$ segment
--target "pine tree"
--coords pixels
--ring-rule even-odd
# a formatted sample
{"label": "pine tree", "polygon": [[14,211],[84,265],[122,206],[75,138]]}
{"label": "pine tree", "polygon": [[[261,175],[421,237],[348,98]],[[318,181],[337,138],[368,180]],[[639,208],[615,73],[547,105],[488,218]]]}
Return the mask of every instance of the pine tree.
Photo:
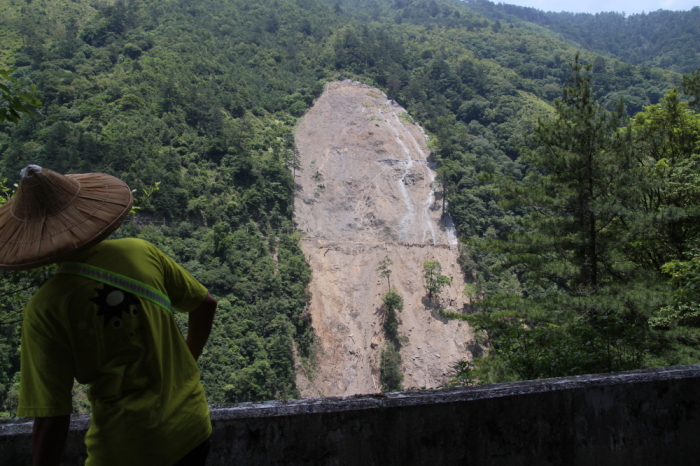
{"label": "pine tree", "polygon": [[443,216],[448,213],[447,210],[447,198],[455,189],[455,184],[453,180],[456,177],[459,170],[458,163],[446,157],[439,159],[439,165],[436,178],[434,182],[435,187],[439,189],[439,198],[441,198],[441,207]]}
{"label": "pine tree", "polygon": [[577,57],[571,65],[572,76],[563,90],[563,97],[555,102],[555,117],[539,122],[532,137],[533,149],[520,159],[529,167],[522,183],[511,182],[502,186],[510,207],[524,211],[519,230],[504,240],[490,241],[490,247],[504,257],[503,266],[516,268],[525,285],[524,296],[494,295],[480,303],[487,312],[470,317],[470,322],[478,329],[486,331],[491,341],[490,362],[476,366],[479,377],[487,379],[500,364],[500,379],[521,379],[629,369],[641,366],[649,344],[647,319],[652,309],[661,305],[665,295],[657,289],[658,282],[627,260],[623,250],[633,231],[625,224],[635,214],[629,208],[638,192],[638,168],[630,150],[631,132],[625,128],[625,112],[621,103],[615,111],[608,111],[597,102],[590,83],[589,68],[580,64]]}
{"label": "pine tree", "polygon": [[391,287],[390,278],[392,271],[390,268],[393,262],[391,260],[387,255],[385,258],[379,262],[378,266],[376,270],[381,278],[386,278],[388,282],[388,288],[391,292]]}
{"label": "pine tree", "polygon": [[293,146],[293,148],[287,150],[286,155],[286,163],[289,168],[293,170],[293,178],[296,178],[296,170],[302,170],[300,154],[297,148]]}
{"label": "pine tree", "polygon": [[448,276],[442,275],[442,267],[440,261],[435,260],[424,261],[423,268],[424,266],[424,276],[426,283],[426,288],[428,291],[428,299],[432,300],[435,295],[439,295],[444,287],[445,286],[451,284],[451,280]]}
{"label": "pine tree", "polygon": [[624,110],[621,105],[613,112],[606,111],[596,100],[586,68],[577,59],[571,65],[572,76],[563,90],[563,98],[555,102],[556,117],[551,120],[539,122],[532,140],[534,148],[521,159],[530,167],[522,185],[511,184],[507,190],[511,206],[526,209],[527,213],[522,222],[524,233],[512,236],[511,261],[519,264],[536,278],[545,280],[563,291],[574,294],[589,294],[595,292],[603,277],[615,274],[620,258],[618,252],[625,239],[622,229],[618,227],[620,219],[628,214],[623,200],[631,195],[629,191],[636,181],[631,166],[633,161],[629,154],[630,132],[621,128],[624,122]]}
{"label": "pine tree", "polygon": [[296,179],[296,170],[302,170],[300,154],[295,142],[293,135],[291,134],[286,135],[283,142],[284,146],[284,151],[285,163],[293,172],[293,178]]}

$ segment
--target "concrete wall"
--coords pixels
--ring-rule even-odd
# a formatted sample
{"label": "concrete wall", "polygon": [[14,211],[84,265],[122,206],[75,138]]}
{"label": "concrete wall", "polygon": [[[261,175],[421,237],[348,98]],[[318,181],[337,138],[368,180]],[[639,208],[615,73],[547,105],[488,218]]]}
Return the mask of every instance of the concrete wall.
{"label": "concrete wall", "polygon": [[[381,395],[252,403],[212,407],[214,431],[208,465],[408,465],[439,464],[512,465],[674,465],[697,464],[700,457],[700,364],[618,373],[480,386],[461,389],[424,390]],[[0,465],[29,465],[31,422],[15,419],[0,423]],[[80,440],[89,422],[83,415],[73,419],[70,443],[64,465],[82,464],[85,452]]]}

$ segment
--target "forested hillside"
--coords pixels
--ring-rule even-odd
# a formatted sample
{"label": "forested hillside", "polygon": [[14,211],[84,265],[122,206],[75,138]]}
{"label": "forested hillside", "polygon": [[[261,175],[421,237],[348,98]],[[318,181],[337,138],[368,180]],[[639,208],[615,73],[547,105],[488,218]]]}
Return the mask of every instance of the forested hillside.
{"label": "forested hillside", "polygon": [[[520,159],[539,118],[558,114],[553,104],[571,73],[569,65],[578,52],[573,46],[540,33],[489,20],[460,3],[420,0],[327,2],[322,0],[201,1],[137,0],[97,3],[55,0],[1,0],[0,20],[3,60],[17,71],[12,75],[27,86],[33,84],[43,106],[17,124],[0,123],[0,174],[11,188],[22,166],[32,162],[60,172],[104,171],[124,179],[136,191],[142,207],[118,233],[151,240],[191,270],[219,299],[220,309],[213,336],[201,360],[202,375],[211,403],[295,397],[293,352],[313,360],[313,335],[305,309],[310,271],[300,250],[292,216],[295,183],[290,168],[297,164],[292,129],[329,80],[351,78],[381,87],[431,133],[435,158],[440,162],[440,187],[464,242],[502,237],[521,228],[516,221],[529,207],[508,211],[502,203],[502,179],[520,181],[530,162]],[[592,90],[604,109],[615,110],[622,96],[627,104],[622,119],[660,101],[669,89],[681,83],[681,76],[667,70],[639,67],[580,50],[580,61],[593,64]],[[35,278],[4,276],[6,324],[0,327],[0,402],[5,413],[12,413],[16,402],[19,324],[14,317]],[[492,267],[504,253],[471,248],[464,256],[465,271],[476,275],[481,293],[524,290],[523,277],[517,270]],[[157,183],[160,189],[149,196],[141,194]],[[28,288],[18,297],[14,291],[26,282]]]}
{"label": "forested hillside", "polygon": [[538,25],[551,31],[554,35],[582,48],[608,56],[614,57],[631,64],[663,68],[683,73],[689,73],[696,69],[700,61],[700,6],[687,11],[675,11],[661,10],[626,16],[624,12],[603,12],[598,14],[543,11],[533,8],[501,3],[493,3],[487,0],[469,1],[469,7],[492,20],[527,28]]}

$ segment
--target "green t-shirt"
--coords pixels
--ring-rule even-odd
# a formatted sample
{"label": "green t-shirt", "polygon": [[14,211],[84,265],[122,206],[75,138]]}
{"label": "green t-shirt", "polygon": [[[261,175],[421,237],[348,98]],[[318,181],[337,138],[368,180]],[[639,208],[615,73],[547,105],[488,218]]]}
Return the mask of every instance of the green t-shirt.
{"label": "green t-shirt", "polygon": [[[92,406],[91,424],[86,436],[88,455],[87,465],[171,465],[210,436],[211,430],[208,407],[196,364],[171,313],[159,305],[95,280],[76,275],[59,273],[50,278],[30,300],[25,310],[22,330],[20,388],[18,416],[47,417],[64,415],[72,413],[71,391],[74,379],[91,387],[88,396]],[[195,310],[204,300],[208,291],[181,267],[148,242],[136,239],[121,239],[103,242],[70,259],[129,277],[146,284],[167,295],[176,311],[187,312]]]}

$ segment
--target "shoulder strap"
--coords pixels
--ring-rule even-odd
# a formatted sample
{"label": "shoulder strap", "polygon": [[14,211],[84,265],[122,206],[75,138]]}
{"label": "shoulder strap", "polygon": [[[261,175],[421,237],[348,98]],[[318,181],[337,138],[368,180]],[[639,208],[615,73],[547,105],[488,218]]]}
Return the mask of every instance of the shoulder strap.
{"label": "shoulder strap", "polygon": [[170,300],[166,295],[154,288],[144,283],[123,275],[119,274],[97,267],[81,263],[71,262],[64,262],[59,267],[56,273],[62,273],[78,275],[111,285],[122,290],[127,291],[156,304],[173,313],[172,305]]}

